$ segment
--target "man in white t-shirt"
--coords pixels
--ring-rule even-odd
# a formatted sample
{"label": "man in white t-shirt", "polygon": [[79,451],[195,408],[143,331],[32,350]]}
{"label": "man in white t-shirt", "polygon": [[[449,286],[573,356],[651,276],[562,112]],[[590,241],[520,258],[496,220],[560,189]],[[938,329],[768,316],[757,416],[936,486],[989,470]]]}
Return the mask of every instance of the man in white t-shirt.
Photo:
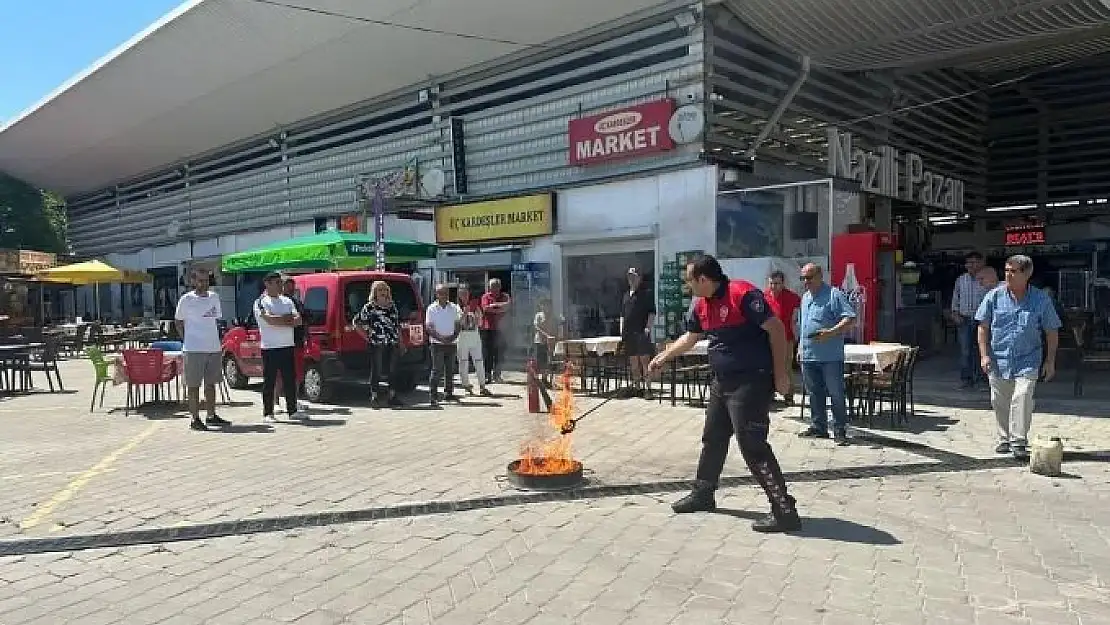
{"label": "man in white t-shirt", "polygon": [[263,370],[263,422],[274,423],[274,393],[277,379],[280,374],[285,397],[289,419],[302,420],[306,417],[297,407],[297,395],[295,335],[294,328],[301,325],[302,320],[293,301],[282,293],[282,277],[277,273],[270,273],[264,279],[265,290],[254,304],[254,311],[260,333]]}
{"label": "man in white t-shirt", "polygon": [[[232,424],[215,414],[216,385],[221,383],[222,374],[221,359],[221,343],[216,322],[223,316],[219,296],[209,290],[210,274],[205,270],[197,268],[190,273],[193,290],[185,293],[180,299],[176,308],[175,319],[178,332],[183,338],[183,352],[184,374],[191,415],[191,430],[206,431],[208,426],[225,427]],[[207,417],[205,421],[201,421],[199,414],[200,387],[203,383]]]}
{"label": "man in white t-shirt", "polygon": [[449,300],[449,292],[447,286],[441,284],[436,286],[436,301],[429,305],[426,311],[426,327],[430,342],[432,366],[429,386],[431,407],[439,407],[438,387],[441,377],[445,379],[445,398],[449,401],[455,400],[454,391],[454,374],[452,367],[457,357],[457,342],[461,328],[462,311],[457,305]]}

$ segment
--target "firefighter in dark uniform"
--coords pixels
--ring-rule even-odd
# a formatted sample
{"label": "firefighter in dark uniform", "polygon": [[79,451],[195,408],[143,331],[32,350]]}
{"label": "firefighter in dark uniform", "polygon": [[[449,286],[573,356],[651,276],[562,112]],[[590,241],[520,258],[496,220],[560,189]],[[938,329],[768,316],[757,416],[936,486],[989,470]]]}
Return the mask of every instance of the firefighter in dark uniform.
{"label": "firefighter in dark uniform", "polygon": [[676,513],[711,511],[716,508],[715,493],[725,462],[731,437],[735,435],[745,462],[771,502],[772,513],[754,522],[753,529],[762,532],[786,532],[800,530],[801,524],[794,498],[790,496],[778,462],[768,442],[769,413],[774,391],[788,391],[788,372],[785,367],[787,346],[784,325],[770,310],[762,292],[749,282],[728,279],[716,258],[706,255],[687,265],[687,282],[695,298],[688,315],[686,333],[650,363],[655,372],[667,362],[692,348],[704,336],[709,339],[708,356],[713,376],[694,490],[671,506]]}

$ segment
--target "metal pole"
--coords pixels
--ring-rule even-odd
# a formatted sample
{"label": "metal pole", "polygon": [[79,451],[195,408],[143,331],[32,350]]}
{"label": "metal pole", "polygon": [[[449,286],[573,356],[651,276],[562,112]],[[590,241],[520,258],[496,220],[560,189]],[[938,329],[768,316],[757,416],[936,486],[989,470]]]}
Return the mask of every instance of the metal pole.
{"label": "metal pole", "polygon": [[810,74],[810,56],[803,56],[801,60],[801,67],[798,75],[795,80],[784,95],[770,118],[766,121],[757,136],[751,143],[745,154],[745,158],[750,161],[755,159],[757,151],[764,141],[768,138],[791,104]]}
{"label": "metal pole", "polygon": [[384,221],[385,201],[384,193],[382,188],[382,184],[380,181],[375,184],[375,190],[373,199],[374,207],[375,257],[375,269],[379,271],[384,271],[386,264],[385,231]]}

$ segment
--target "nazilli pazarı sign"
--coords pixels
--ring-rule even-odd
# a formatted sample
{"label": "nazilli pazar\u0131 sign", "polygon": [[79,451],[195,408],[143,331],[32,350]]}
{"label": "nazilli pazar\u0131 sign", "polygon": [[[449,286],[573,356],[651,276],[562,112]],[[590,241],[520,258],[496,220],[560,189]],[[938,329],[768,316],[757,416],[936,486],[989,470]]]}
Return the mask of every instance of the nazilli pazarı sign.
{"label": "nazilli pazar\u0131 sign", "polygon": [[922,204],[928,207],[954,212],[964,212],[964,182],[927,169],[921,157],[917,153],[907,152],[901,155],[895,148],[887,145],[881,146],[877,152],[867,151],[853,146],[853,134],[828,128],[828,174],[834,177],[846,178],[858,181],[863,191]]}

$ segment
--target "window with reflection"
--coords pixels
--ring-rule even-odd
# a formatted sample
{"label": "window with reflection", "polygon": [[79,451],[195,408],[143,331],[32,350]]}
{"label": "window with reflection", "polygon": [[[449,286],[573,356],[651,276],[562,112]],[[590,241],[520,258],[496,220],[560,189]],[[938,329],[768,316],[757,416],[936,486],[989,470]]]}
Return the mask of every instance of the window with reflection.
{"label": "window with reflection", "polygon": [[566,257],[564,267],[564,291],[566,295],[564,309],[568,335],[572,338],[585,338],[619,335],[624,294],[628,291],[628,269],[634,267],[643,275],[644,288],[650,289],[654,298],[655,272],[655,255],[653,251],[604,254]]}

